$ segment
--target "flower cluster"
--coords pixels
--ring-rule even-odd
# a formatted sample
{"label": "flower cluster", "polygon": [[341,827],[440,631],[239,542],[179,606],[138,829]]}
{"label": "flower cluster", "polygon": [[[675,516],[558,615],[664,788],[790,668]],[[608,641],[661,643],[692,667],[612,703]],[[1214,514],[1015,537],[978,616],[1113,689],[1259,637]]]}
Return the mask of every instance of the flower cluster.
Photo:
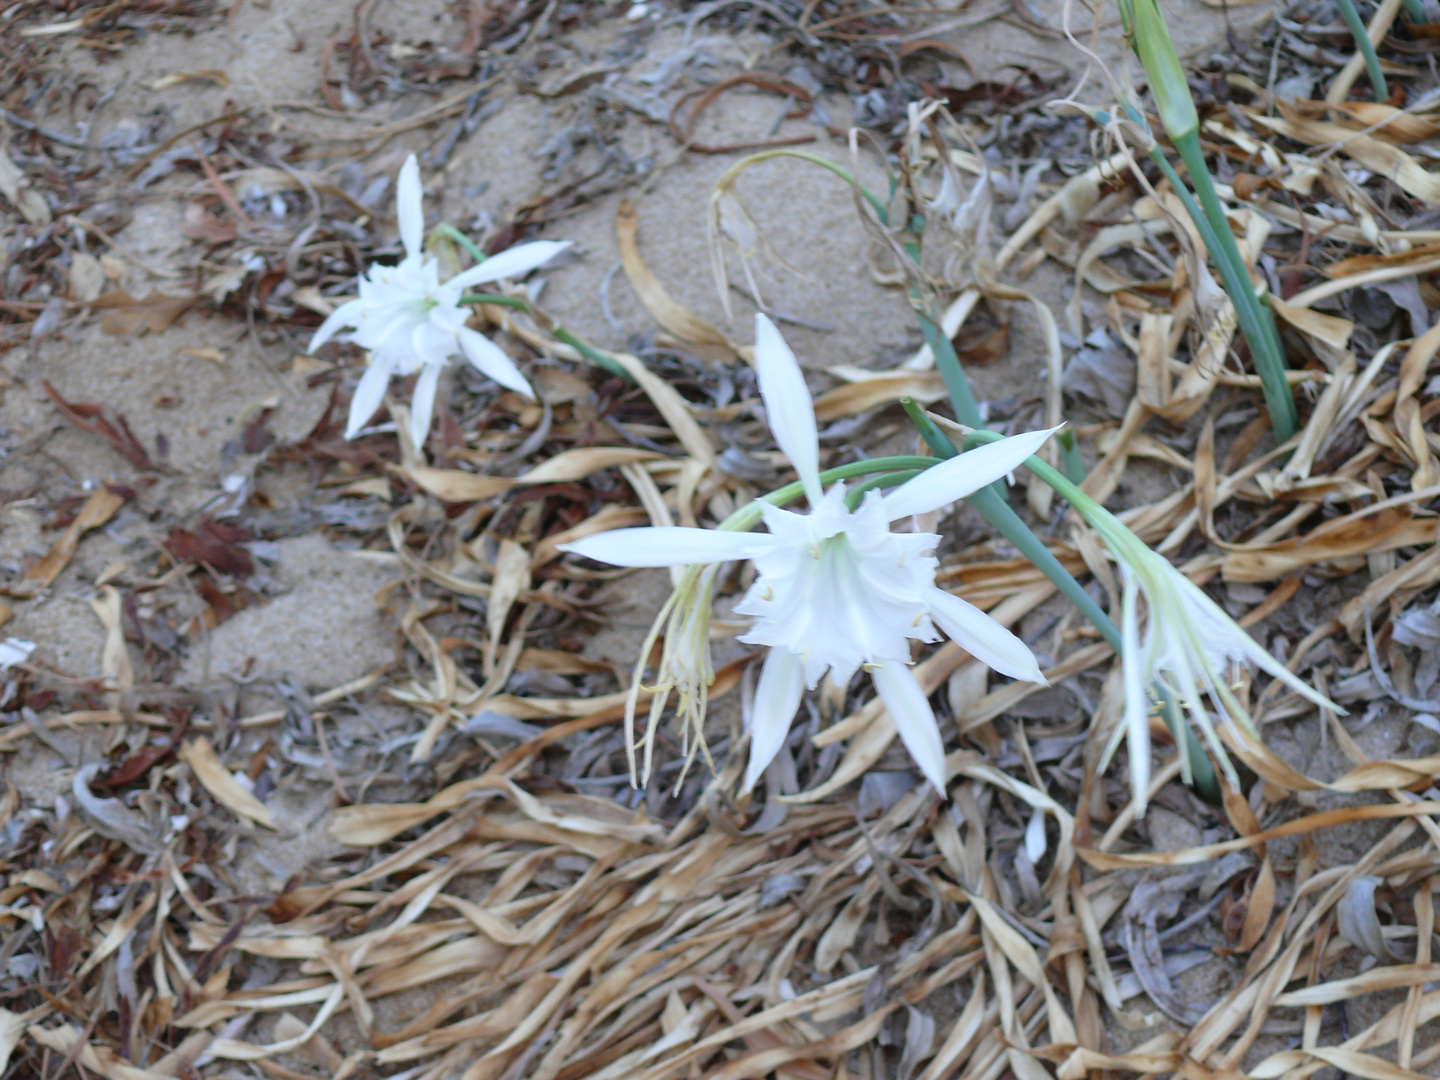
{"label": "flower cluster", "polygon": [[[1124,585],[1118,631],[1097,608],[1088,613],[1123,656],[1124,714],[1105,752],[1105,761],[1126,740],[1136,807],[1143,814],[1150,774],[1149,714],[1154,703],[1177,700],[1233,783],[1236,776],[1211,723],[1210,707],[1243,740],[1259,738],[1226,677],[1231,664],[1254,664],[1319,706],[1337,708],[1257,644],[1208,596],[1067,478],[1033,456],[1054,431],[1034,431],[1006,438],[975,431],[980,447],[941,461],[886,459],[843,466],[823,482],[815,414],[800,366],[776,327],[761,314],[756,319],[755,364],[766,420],[799,480],[744,507],[717,528],[652,527],[611,531],[562,546],[573,554],[617,566],[685,568],[644,643],[626,715],[632,773],[649,777],[655,733],[673,693],[684,730],[686,760],[704,748],[703,725],[714,672],[709,643],[713,594],[722,564],[749,560],[755,580],[733,611],[752,620],[741,641],[767,648],[748,725],[751,744],[743,788],[750,790],[785,743],[804,693],[826,675],[842,686],[864,669],[920,771],[940,793],[946,785],[943,739],[926,695],[911,669],[914,646],[948,637],[992,669],[1011,678],[1045,682],[1027,646],[988,615],[936,586],[938,535],[895,531],[893,525],[975,494],[1023,464],[1062,495],[1099,535],[1120,568]],[[529,273],[569,246],[558,242],[527,243],[503,252],[441,282],[439,259],[425,253],[423,197],[418,164],[412,155],[400,170],[396,210],[405,257],[396,265],[371,265],[359,281],[359,296],[330,313],[311,341],[311,352],[341,333],[370,353],[352,402],[346,436],[353,438],[381,404],[392,376],[418,374],[409,433],[419,447],[430,429],[441,372],[457,354],[504,387],[534,397],[530,386],[509,355],[470,325],[468,288]],[[635,769],[634,721],[646,660],[661,637],[664,643],[652,695],[643,769]],[[1041,563],[1040,542],[1018,521],[996,527]],[[950,175],[933,213],[962,211]],[[1046,572],[1080,604],[1079,585],[1053,567]],[[1127,10],[1143,21],[1149,0],[1135,0]],[[1191,749],[1179,741],[1185,775],[1191,776]],[[844,478],[873,474],[851,490]],[[803,496],[809,512],[786,508]]]}
{"label": "flower cluster", "polygon": [[517,278],[544,264],[569,245],[564,242],[543,241],[519,245],[494,256],[441,283],[438,258],[424,255],[423,192],[416,158],[411,154],[400,171],[397,189],[397,214],[405,257],[395,266],[373,264],[359,280],[359,297],[336,307],[313,336],[308,350],[312,353],[345,329],[348,339],[370,352],[369,362],[352,400],[345,438],[353,438],[380,406],[391,378],[419,373],[411,413],[411,435],[417,447],[422,446],[431,424],[440,374],[454,355],[461,354],[481,372],[503,386],[533,398],[532,389],[511,358],[488,338],[466,325],[471,311],[460,302],[465,289],[507,278]]}

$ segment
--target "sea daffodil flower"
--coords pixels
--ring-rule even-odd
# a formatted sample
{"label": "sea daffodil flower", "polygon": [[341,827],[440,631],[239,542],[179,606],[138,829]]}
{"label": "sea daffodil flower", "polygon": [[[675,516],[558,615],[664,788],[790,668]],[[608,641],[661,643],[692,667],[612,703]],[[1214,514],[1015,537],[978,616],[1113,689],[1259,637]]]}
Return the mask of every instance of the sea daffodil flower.
{"label": "sea daffodil flower", "polygon": [[431,424],[440,373],[454,355],[461,354],[481,372],[503,386],[533,398],[532,389],[511,358],[488,338],[465,325],[471,312],[459,302],[466,288],[506,278],[517,278],[542,265],[569,245],[565,242],[540,241],[516,246],[489,258],[441,283],[437,258],[424,255],[423,193],[417,160],[412,154],[401,167],[397,187],[397,214],[405,257],[395,266],[372,264],[359,281],[359,297],[340,305],[325,320],[310,341],[311,354],[342,330],[349,330],[347,338],[370,352],[369,362],[352,400],[345,438],[353,438],[380,405],[392,376],[419,373],[411,414],[411,433],[417,446],[422,446]]}
{"label": "sea daffodil flower", "polygon": [[[843,482],[822,489],[815,415],[799,364],[773,323],[758,314],[755,359],[760,391],[772,433],[800,477],[811,513],[792,512],[762,500],[759,509],[768,533],[671,527],[614,530],[565,545],[565,550],[602,562],[628,567],[669,567],[751,559],[759,574],[735,611],[755,620],[742,642],[769,646],[755,696],[745,790],[751,789],[784,742],[806,686],[813,689],[826,671],[842,686],[863,666],[870,674],[903,742],[924,774],[942,794],[946,781],[942,738],[926,696],[911,671],[911,641],[935,642],[938,629],[989,667],[1014,678],[1045,682],[1033,655],[1021,641],[985,613],[935,586],[937,534],[891,532],[895,521],[938,509],[1006,476],[1046,441],[1049,430],[1017,435],[940,462],[887,493],[869,489],[856,507],[849,504]],[[687,605],[708,605],[710,585],[692,581]],[[674,608],[674,597],[666,613],[672,626],[704,622]],[[693,640],[683,651],[690,669],[698,668]]]}
{"label": "sea daffodil flower", "polygon": [[[1202,590],[1089,496],[1044,464],[1036,467],[1099,535],[1119,565],[1123,582],[1120,632],[1125,696],[1123,720],[1112,736],[1103,758],[1107,762],[1123,736],[1127,742],[1132,791],[1139,813],[1143,815],[1150,778],[1151,741],[1148,719],[1155,686],[1174,694],[1204,736],[1231,784],[1238,787],[1238,778],[1212,726],[1202,697],[1208,697],[1216,710],[1250,740],[1260,736],[1225,678],[1230,663],[1254,664],[1317,705],[1344,712],[1269,653]],[[1185,779],[1191,775],[1187,741],[1177,738]],[[1146,619],[1142,636],[1140,602],[1143,597]]]}

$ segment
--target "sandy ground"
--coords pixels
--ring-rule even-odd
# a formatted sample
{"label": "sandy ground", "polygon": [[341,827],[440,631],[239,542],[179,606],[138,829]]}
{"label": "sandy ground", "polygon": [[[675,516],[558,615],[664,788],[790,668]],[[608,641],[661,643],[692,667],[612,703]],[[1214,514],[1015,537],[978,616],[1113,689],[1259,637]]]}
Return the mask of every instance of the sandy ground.
{"label": "sandy ground", "polygon": [[[306,385],[313,368],[295,361],[305,342],[264,326],[256,329],[202,304],[159,333],[116,337],[88,315],[0,356],[0,491],[12,496],[0,509],[0,573],[18,579],[59,535],[49,508],[66,495],[82,500],[99,483],[134,484],[135,470],[101,440],[77,431],[50,402],[45,382],[70,401],[103,402],[169,469],[156,484],[137,490],[108,524],[84,538],[68,568],[38,597],[12,600],[6,635],[35,642],[34,663],[76,684],[101,677],[106,633],[90,604],[99,578],[122,586],[139,584],[131,564],[164,541],[166,529],[224,505],[227,480],[259,495],[249,519],[260,524],[253,603],[218,626],[184,638],[167,670],[138,672],[200,702],[224,700],[234,716],[262,711],[286,700],[279,687],[319,693],[396,662],[400,650],[390,562],[364,556],[327,506],[385,515],[383,504],[317,487],[302,467],[270,464],[268,449],[246,450],[245,430],[267,408],[266,428],[280,445],[302,438],[325,409],[329,387]],[[493,89],[479,126],[454,142],[445,167],[424,172],[430,218],[483,229],[503,223],[532,200],[594,170],[603,158],[589,130],[600,130],[613,164],[594,195],[533,235],[573,241],[572,254],[544,276],[545,307],[578,333],[606,348],[651,341],[656,327],[620,272],[615,220],[622,197],[637,202],[640,251],[674,297],[743,341],[755,306],[736,290],[723,307],[711,271],[704,221],[714,182],[741,154],[686,154],[659,123],[579,94],[545,95],[593,70],[634,96],[646,93],[644,77],[691,45],[707,78],[784,65],[773,41],[760,34],[685,27],[669,5],[612,4],[535,55],[530,88],[505,82]],[[324,42],[354,19],[350,3],[248,0],[185,34],[142,33],[114,55],[62,38],[58,75],[108,98],[88,137],[167,136],[235,107],[266,114],[275,137],[299,141],[406,121],[435,100],[410,93],[368,106],[361,121],[328,115],[320,87]],[[889,367],[919,346],[904,295],[876,282],[848,188],[832,177],[796,161],[775,161],[746,176],[740,187],[758,225],[794,270],[762,266],[760,279],[770,308],[792,319],[786,334],[808,366]],[[187,200],[206,190],[204,183],[169,175],[141,189],[117,178],[104,194],[129,210],[112,246],[91,240],[91,250],[114,258],[111,288],[179,294],[205,258],[205,244],[184,235]],[[1058,4],[1026,5],[1048,31],[1012,15],[937,33],[973,65],[973,76],[952,56],[943,65],[959,84],[1036,69],[1063,84],[1084,66],[1058,34]],[[710,106],[694,137],[709,143],[813,133],[808,150],[848,164],[846,140],[811,120],[782,119],[779,98],[741,88]],[[329,793],[323,784],[275,802],[288,839],[261,843],[250,870],[255,888],[272,888],[333,848],[316,827]],[[451,5],[428,1],[377,5],[368,17],[394,56],[455,46],[465,29]],[[364,156],[325,151],[311,166],[329,178],[358,167],[363,186],[393,174],[408,153],[432,154],[455,134],[453,118],[382,139],[356,140]],[[589,643],[585,655],[628,669],[665,581],[653,574],[605,594],[612,626]],[[998,400],[1039,385],[1043,374],[1040,334],[1029,314],[1017,309],[1009,356],[973,374],[978,396]],[[1188,56],[1226,51],[1226,14],[1191,0],[1166,4]],[[28,798],[49,799],[64,788],[62,758],[32,742],[9,761],[7,777]],[[1190,846],[1199,832],[1176,808],[1158,807],[1151,826],[1159,848]],[[342,740],[414,727],[403,708],[372,705]],[[1072,288],[1068,278],[1044,268],[1029,285],[1061,310]],[[1402,749],[1392,730],[1378,724],[1359,739],[1371,756],[1388,758]],[[1272,10],[1265,2],[1229,10],[1231,32],[1242,35]],[[830,126],[841,132],[850,123],[852,102],[838,96],[823,101]],[[1181,988],[1201,995],[1224,987],[1213,971],[1183,977]],[[154,89],[168,74],[222,72],[225,86],[204,78]],[[1333,775],[1343,763],[1332,750],[1310,770]],[[98,750],[104,735],[75,735],[87,754]],[[169,615],[180,622],[200,608],[180,600]],[[451,80],[439,92],[449,98],[469,84]],[[1297,756],[1319,752],[1296,733]],[[16,219],[0,211],[0,242]]]}

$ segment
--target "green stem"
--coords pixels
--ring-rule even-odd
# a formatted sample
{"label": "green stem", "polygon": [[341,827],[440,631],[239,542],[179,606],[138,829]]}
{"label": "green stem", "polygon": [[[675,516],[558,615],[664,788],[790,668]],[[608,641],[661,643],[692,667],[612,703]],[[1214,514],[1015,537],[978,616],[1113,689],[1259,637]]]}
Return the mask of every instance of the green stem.
{"label": "green stem", "polygon": [[[912,303],[915,307],[924,339],[930,348],[958,420],[967,427],[982,429],[985,425],[953,344],[945,333],[938,317],[916,290],[912,289]],[[1008,492],[1003,484],[997,482],[988,489],[994,493],[996,501],[1008,507]],[[972,500],[972,505],[980,507],[983,503]],[[1001,527],[999,523],[991,520],[997,529]],[[989,500],[984,500],[983,505],[990,505]]]}
{"label": "green stem", "polygon": [[1368,30],[1351,0],[1335,0],[1338,7],[1347,25],[1364,60],[1376,102],[1383,102],[1389,98],[1389,93],[1380,63],[1368,34]]}
{"label": "green stem", "polygon": [[868,491],[886,489],[897,486],[919,475],[922,470],[903,470],[869,477],[852,487],[846,494],[845,500],[847,508],[853,512],[861,505],[864,496]]}
{"label": "green stem", "polygon": [[458,302],[463,305],[480,305],[497,306],[529,311],[531,307],[529,301],[522,297],[514,296],[509,296],[493,293],[463,293]]}
{"label": "green stem", "polygon": [[433,233],[443,236],[458,244],[468,252],[477,264],[485,262],[488,256],[471,239],[458,229],[447,223],[441,223],[434,228]]}
{"label": "green stem", "polygon": [[[914,455],[899,455],[852,462],[819,473],[822,487],[837,482],[881,473],[918,472],[935,465],[938,459]],[[761,521],[761,501],[777,506],[784,506],[801,498],[805,494],[803,482],[796,481],[765,495],[730,514],[717,528],[734,531],[748,531]]]}
{"label": "green stem", "polygon": [[1403,0],[1403,4],[1411,22],[1416,25],[1426,25],[1429,17],[1422,0]]}
{"label": "green stem", "polygon": [[[555,337],[574,348],[586,359],[607,371],[624,379],[633,382],[628,372],[608,357],[573,335],[557,324],[553,330]],[[497,306],[533,312],[533,307],[526,298],[489,293],[464,293],[460,298],[460,304]],[[458,229],[447,223],[440,223],[431,233],[450,239],[465,249],[478,264],[486,261],[487,256],[471,239]]]}
{"label": "green stem", "polygon": [[[1285,358],[1271,312],[1257,297],[1209,172],[1197,130],[1170,136],[1186,165],[1216,245],[1210,252],[1235,307],[1239,323],[1249,344],[1276,436],[1283,443],[1294,434],[1298,421],[1294,400],[1285,373]],[[1185,190],[1180,184],[1177,193]]]}
{"label": "green stem", "polygon": [[952,343],[931,313],[917,309],[917,315],[924,340],[931,350],[958,420],[967,427],[980,428],[984,427],[979,410]]}
{"label": "green stem", "polygon": [[605,370],[630,382],[634,381],[626,370],[609,357],[580,339],[561,326],[557,324],[552,328],[552,333],[556,339],[576,349],[584,358]]}
{"label": "green stem", "polygon": [[1083,462],[1079,452],[1078,442],[1073,431],[1067,428],[1057,433],[1056,438],[1061,448],[1061,460],[1067,477],[1077,484],[1082,483],[1086,475]]}

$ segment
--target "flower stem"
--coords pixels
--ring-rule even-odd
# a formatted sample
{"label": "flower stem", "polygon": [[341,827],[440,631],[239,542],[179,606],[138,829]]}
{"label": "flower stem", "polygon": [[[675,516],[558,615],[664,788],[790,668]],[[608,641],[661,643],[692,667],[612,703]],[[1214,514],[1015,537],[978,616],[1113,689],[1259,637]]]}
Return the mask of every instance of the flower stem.
{"label": "flower stem", "polygon": [[864,496],[868,491],[885,489],[897,486],[920,474],[921,469],[892,472],[869,477],[857,484],[848,491],[845,498],[847,508],[853,512],[860,506]]}
{"label": "flower stem", "polygon": [[[558,324],[553,324],[551,331],[556,338],[576,349],[585,359],[607,371],[628,381],[633,382],[628,372],[602,353],[573,335]],[[464,293],[460,298],[461,304],[505,307],[525,311],[533,315],[538,314],[531,303],[523,297],[483,293]],[[432,231],[459,244],[479,263],[483,263],[487,258],[486,254],[464,233],[447,223],[441,223]]]}
{"label": "flower stem", "polygon": [[[1235,308],[1238,320],[1249,344],[1277,439],[1283,443],[1294,434],[1298,423],[1294,400],[1285,373],[1286,364],[1278,333],[1271,312],[1257,297],[1210,175],[1199,138],[1198,129],[1170,136],[1186,165],[1199,199],[1200,207],[1209,226],[1209,233],[1201,232]],[[1187,194],[1182,183],[1175,187],[1184,202]],[[1197,221],[1192,202],[1186,202],[1187,209]],[[1209,244],[1212,236],[1216,246]]]}
{"label": "flower stem", "polygon": [[1085,476],[1085,471],[1074,432],[1067,428],[1057,433],[1056,438],[1061,448],[1061,458],[1065,473],[1069,479],[1078,484],[1082,482]]}
{"label": "flower stem", "polygon": [[489,257],[472,240],[461,231],[448,223],[441,223],[434,228],[433,232],[449,239],[463,247],[477,263],[482,263]]}
{"label": "flower stem", "polygon": [[[822,485],[827,486],[835,482],[882,473],[917,473],[936,464],[938,459],[913,455],[898,455],[852,462],[819,473]],[[778,507],[797,501],[805,494],[803,483],[796,481],[765,495],[730,514],[717,528],[732,531],[748,531],[761,521],[760,501],[767,502]]]}
{"label": "flower stem", "polygon": [[[1151,152],[1169,179],[1201,233],[1234,306],[1261,380],[1274,431],[1282,442],[1293,434],[1297,423],[1294,403],[1285,374],[1284,354],[1270,310],[1259,302],[1214,186],[1199,139],[1200,123],[1182,65],[1156,0],[1117,0],[1126,34],[1142,63],[1162,125],[1184,161],[1199,199],[1200,214],[1186,189],[1157,149]],[[1132,120],[1145,127],[1144,118],[1126,105]],[[1208,221],[1209,233],[1199,222]]]}
{"label": "flower stem", "polygon": [[1364,60],[1376,102],[1383,102],[1389,98],[1389,93],[1384,75],[1368,31],[1352,0],[1334,0],[1348,26],[1358,48]]}
{"label": "flower stem", "polygon": [[931,312],[916,310],[923,338],[931,350],[958,420],[967,427],[980,428],[984,426],[979,410],[952,343]]}
{"label": "flower stem", "polygon": [[459,303],[466,305],[480,305],[497,306],[530,311],[530,304],[525,298],[516,296],[507,296],[495,293],[463,293],[460,298]]}

